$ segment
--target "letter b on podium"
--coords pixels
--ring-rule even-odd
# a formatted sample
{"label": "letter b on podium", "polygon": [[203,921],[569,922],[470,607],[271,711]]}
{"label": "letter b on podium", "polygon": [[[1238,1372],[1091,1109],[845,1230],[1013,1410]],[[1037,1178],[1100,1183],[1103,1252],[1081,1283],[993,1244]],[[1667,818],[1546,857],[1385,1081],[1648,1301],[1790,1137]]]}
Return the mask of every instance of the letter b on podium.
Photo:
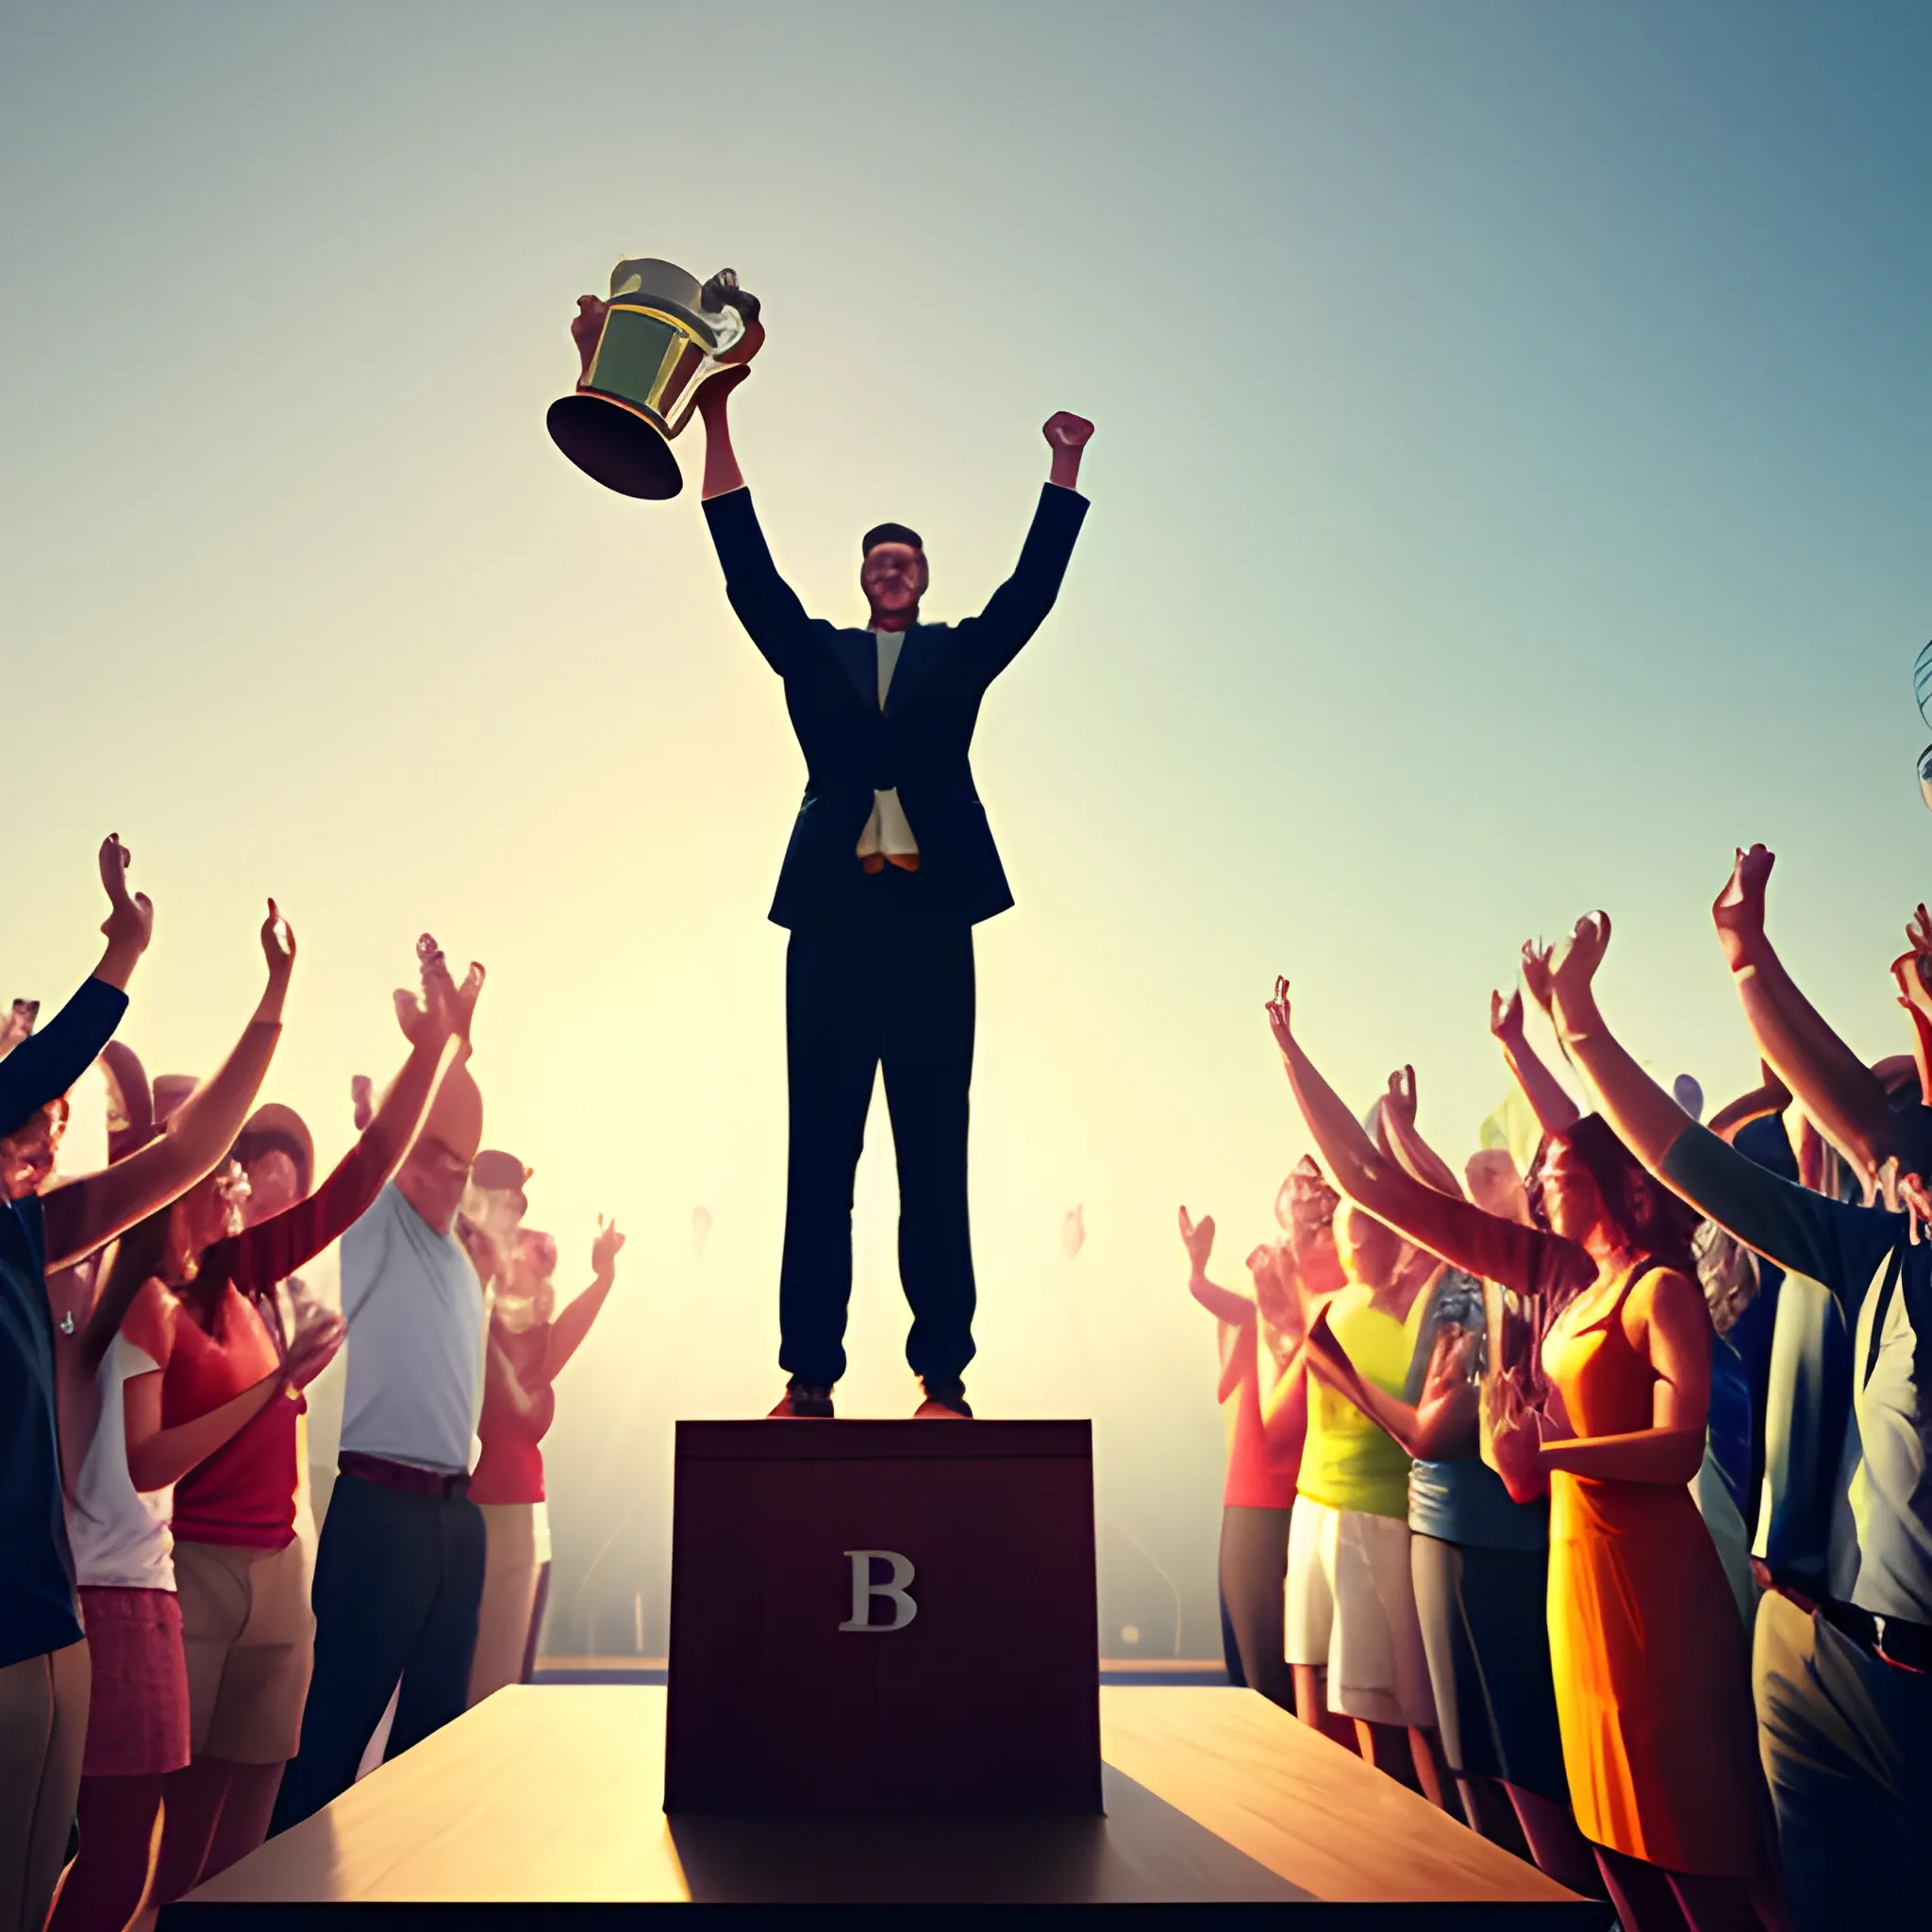
{"label": "letter b on podium", "polygon": [[[894,1632],[908,1626],[917,1614],[917,1606],[908,1590],[916,1574],[912,1563],[900,1553],[881,1550],[848,1550],[842,1554],[852,1562],[852,1608],[850,1618],[839,1626],[841,1631]],[[893,1605],[891,1622],[874,1622],[870,1615],[874,1598],[884,1597]],[[882,1584],[872,1580],[872,1565],[876,1558],[891,1565],[891,1580]]]}
{"label": "letter b on podium", "polygon": [[665,1801],[674,1813],[1096,1813],[1101,1807],[1091,1429],[1086,1423],[765,1422],[677,1424]]}

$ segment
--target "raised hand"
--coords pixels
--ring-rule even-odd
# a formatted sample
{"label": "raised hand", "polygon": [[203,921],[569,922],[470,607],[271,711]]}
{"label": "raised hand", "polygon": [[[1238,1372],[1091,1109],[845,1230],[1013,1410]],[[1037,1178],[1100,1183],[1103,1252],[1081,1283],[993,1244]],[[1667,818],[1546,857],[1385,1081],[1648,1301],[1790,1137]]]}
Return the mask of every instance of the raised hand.
{"label": "raised hand", "polygon": [[1928,915],[1926,905],[1921,902],[1906,929],[1907,940],[1913,951],[1923,958],[1932,961],[1932,915]]}
{"label": "raised hand", "polygon": [[485,969],[480,962],[472,961],[461,986],[452,989],[452,1030],[466,1046],[470,1043],[472,1023],[475,1009],[485,981]]}
{"label": "raised hand", "polygon": [[1412,1130],[1415,1124],[1417,1109],[1416,1083],[1413,1066],[1406,1066],[1390,1074],[1384,1104],[1384,1118],[1392,1118]]}
{"label": "raised hand", "polygon": [[[708,432],[714,427],[714,419],[723,411],[727,396],[750,377],[752,371],[747,359],[739,359],[719,370],[703,383],[697,393],[695,407]],[[758,325],[753,331],[762,340],[762,327]]]}
{"label": "raised hand", "polygon": [[592,294],[578,297],[578,312],[570,325],[571,334],[578,348],[581,365],[580,381],[587,380],[601,335],[608,307],[608,303]]}
{"label": "raised hand", "polygon": [[1507,999],[1500,991],[1491,991],[1490,1030],[1498,1041],[1507,1044],[1520,1042],[1524,1037],[1524,1015],[1521,992],[1513,989]]}
{"label": "raised hand", "polygon": [[374,1117],[374,1091],[371,1077],[365,1074],[354,1074],[351,1080],[351,1096],[355,1128],[359,1133],[366,1130]]}
{"label": "raised hand", "polygon": [[1547,1016],[1551,1012],[1554,995],[1552,977],[1552,947],[1537,941],[1525,941],[1521,948],[1521,968],[1523,979],[1532,998]]}
{"label": "raised hand", "polygon": [[296,954],[296,944],[292,930],[280,913],[275,898],[267,899],[267,916],[260,930],[260,941],[271,979],[286,980],[291,972]]}
{"label": "raised hand", "polygon": [[1277,976],[1274,998],[1264,1004],[1272,1030],[1278,1046],[1286,1053],[1292,1041],[1291,1007],[1290,996],[1290,983],[1285,977]]}
{"label": "raised hand", "polygon": [[1093,432],[1093,425],[1088,420],[1065,411],[1058,411],[1042,425],[1042,432],[1053,453],[1049,479],[1052,484],[1069,489],[1076,488],[1082,454]]}
{"label": "raised hand", "polygon": [[612,1220],[608,1222],[600,1214],[598,1218],[598,1232],[592,1246],[593,1275],[601,1281],[613,1278],[616,1257],[625,1245],[625,1238]]}
{"label": "raised hand", "polygon": [[144,951],[153,935],[153,906],[145,892],[129,895],[126,878],[132,853],[119,841],[118,834],[110,834],[99,850],[100,875],[110,903],[110,911],[100,929],[111,946],[137,958]]}
{"label": "raised hand", "polygon": [[1198,1224],[1193,1221],[1183,1204],[1179,1210],[1179,1229],[1194,1274],[1204,1274],[1210,1257],[1216,1231],[1212,1216],[1204,1216]]}
{"label": "raised hand", "polygon": [[1900,1005],[1932,1020],[1932,918],[1922,902],[1905,931],[1909,950],[1892,962],[1890,969],[1900,991]]}
{"label": "raised hand", "polygon": [[422,995],[406,989],[396,989],[392,996],[399,1025],[412,1046],[440,1046],[455,1031],[458,995],[441,951],[432,936],[425,932],[416,944]]}
{"label": "raised hand", "polygon": [[1748,849],[1735,848],[1733,874],[1712,905],[1712,917],[1727,959],[1734,971],[1746,962],[1754,943],[1763,941],[1766,888],[1775,856],[1759,842]]}
{"label": "raised hand", "polygon": [[1555,962],[1552,975],[1555,997],[1559,1003],[1572,1004],[1591,1000],[1593,978],[1609,942],[1612,929],[1607,912],[1599,911],[1580,917],[1572,935]]}

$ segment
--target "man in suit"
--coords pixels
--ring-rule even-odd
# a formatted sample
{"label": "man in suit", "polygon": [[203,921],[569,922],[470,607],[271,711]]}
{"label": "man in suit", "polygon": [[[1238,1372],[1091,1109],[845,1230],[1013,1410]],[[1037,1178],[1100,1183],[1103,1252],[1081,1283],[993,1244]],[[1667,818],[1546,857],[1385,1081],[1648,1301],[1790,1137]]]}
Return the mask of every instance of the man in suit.
{"label": "man in suit", "polygon": [[780,1283],[781,1365],[791,1379],[774,1416],[827,1417],[845,1359],[842,1341],[850,1291],[852,1191],[875,1072],[883,1064],[900,1184],[899,1270],[913,1316],[907,1358],[925,1390],[920,1417],[970,1418],[963,1385],[975,1297],[968,1220],[967,1140],[974,1016],[973,926],[1013,903],[971,773],[969,749],[983,695],[1052,609],[1088,504],[1074,486],[1092,424],[1062,411],[1043,425],[1053,464],[1016,570],[978,616],[947,626],[919,621],[929,572],[921,538],[899,524],[879,525],[862,539],[859,586],[870,608],[867,627],[841,628],[809,617],[774,568],[731,445],[726,397],[750,374],[749,361],[709,382],[698,404],[707,428],[704,506],[734,610],[780,678],[808,776],[769,917],[790,930],[786,976],[790,1125],[787,1217]]}

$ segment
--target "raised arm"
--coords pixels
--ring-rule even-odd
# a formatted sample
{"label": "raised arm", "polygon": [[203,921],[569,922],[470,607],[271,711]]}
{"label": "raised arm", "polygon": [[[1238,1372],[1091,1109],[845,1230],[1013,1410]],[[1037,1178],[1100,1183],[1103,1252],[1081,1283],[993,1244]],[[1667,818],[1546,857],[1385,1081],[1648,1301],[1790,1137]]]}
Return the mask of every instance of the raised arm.
{"label": "raised arm", "polygon": [[432,944],[432,956],[423,963],[426,1000],[419,1008],[412,994],[397,995],[410,1049],[401,1070],[356,1143],[313,1194],[208,1251],[203,1272],[225,1275],[245,1293],[265,1293],[338,1239],[369,1209],[408,1152],[426,1112],[451,1037],[460,1023],[464,1030],[484,977],[481,967],[474,964],[462,990],[453,987],[441,955]]}
{"label": "raised arm", "polygon": [[1762,1078],[1760,1085],[1718,1108],[1707,1124],[1710,1130],[1728,1144],[1733,1142],[1740,1132],[1755,1121],[1774,1114],[1781,1114],[1792,1100],[1790,1091],[1768,1065],[1760,1064]]}
{"label": "raised arm", "polygon": [[46,1267],[51,1271],[78,1260],[205,1177],[227,1153],[253,1105],[279,1039],[282,1011],[295,955],[294,938],[271,898],[260,939],[267,966],[266,987],[246,1028],[218,1073],[196,1090],[169,1121],[162,1135],[128,1158],[98,1173],[55,1188],[42,1197],[47,1245]]}
{"label": "raised arm", "polygon": [[130,896],[125,877],[132,857],[113,834],[99,848],[100,875],[109,900],[109,912],[101,929],[108,941],[97,967],[49,1024],[20,1040],[0,1062],[0,1133],[15,1132],[44,1106],[69,1091],[107,1045],[128,1006],[125,988],[152,936],[153,908],[145,893]]}
{"label": "raised arm", "polygon": [[1899,1149],[1892,1132],[1892,1118],[1882,1085],[1867,1065],[1840,1040],[1796,986],[1764,933],[1765,891],[1775,856],[1757,843],[1748,851],[1737,850],[1732,875],[1712,906],[1712,917],[1746,1016],[1761,1055],[1826,1135],[1868,1179]]}
{"label": "raised arm", "polygon": [[1649,1075],[1608,1028],[1595,998],[1594,978],[1611,936],[1608,916],[1600,912],[1579,919],[1574,935],[1557,963],[1556,1011],[1566,1045],[1596,1092],[1603,1116],[1632,1154],[1655,1175],[1697,1209],[1781,1267],[1818,1281],[1845,1301],[1862,1294],[1877,1259],[1905,1225],[1904,1217],[1847,1206],[1783,1181],[1691,1120],[1670,1093]]}
{"label": "raised arm", "polygon": [[1257,1306],[1252,1299],[1210,1282],[1206,1272],[1217,1228],[1211,1215],[1194,1223],[1184,1205],[1179,1209],[1179,1230],[1190,1259],[1189,1290],[1193,1298],[1218,1320],[1238,1326],[1254,1322]]}
{"label": "raised arm", "polygon": [[1906,928],[1909,950],[1892,962],[1891,971],[1899,991],[1899,1002],[1912,1022],[1914,1038],[1912,1060],[1919,1082],[1922,1105],[1932,1108],[1932,916],[1922,902]]}
{"label": "raised arm", "polygon": [[613,1221],[608,1224],[600,1214],[592,1253],[593,1277],[590,1286],[572,1300],[551,1324],[545,1361],[546,1375],[553,1380],[582,1343],[602,1308],[614,1282],[615,1260],[625,1241]]}
{"label": "raised arm", "polygon": [[533,1392],[525,1387],[512,1360],[492,1333],[488,1341],[486,1374],[488,1389],[500,1393],[520,1419],[526,1419],[538,1411],[542,1405],[542,1390]]}
{"label": "raised arm", "polygon": [[[1513,989],[1506,1001],[1502,993],[1491,991],[1491,1030],[1502,1047],[1506,1061],[1545,1133],[1560,1133],[1580,1119],[1581,1110],[1531,1047],[1525,1036],[1522,991]],[[1526,962],[1533,949],[1525,943]]]}
{"label": "raised arm", "polygon": [[1089,502],[1075,489],[1082,452],[1094,428],[1091,421],[1059,411],[1042,426],[1053,456],[1049,481],[1043,488],[1018,562],[1010,577],[993,593],[978,616],[964,621],[955,628],[958,644],[972,655],[982,681],[1001,673],[1036,632],[1055,605]]}
{"label": "raised arm", "polygon": [[1481,1278],[1500,1280],[1523,1292],[1540,1292],[1549,1286],[1550,1264],[1570,1265],[1565,1257],[1575,1251],[1535,1229],[1502,1220],[1422,1185],[1378,1151],[1347,1108],[1310,1061],[1292,1030],[1288,981],[1277,979],[1275,998],[1266,1008],[1291,1089],[1332,1183],[1351,1201],[1432,1253]]}
{"label": "raised arm", "polygon": [[1388,1150],[1410,1176],[1431,1190],[1461,1201],[1467,1196],[1452,1169],[1421,1136],[1417,1124],[1416,1080],[1413,1066],[1407,1066],[1391,1074],[1378,1118],[1388,1135]]}
{"label": "raised arm", "polygon": [[701,390],[698,409],[706,426],[707,451],[703,495],[705,514],[725,578],[727,597],[749,636],[774,670],[785,676],[794,666],[810,621],[798,598],[776,571],[734,453],[728,420],[728,395],[750,374],[749,367],[717,375]]}

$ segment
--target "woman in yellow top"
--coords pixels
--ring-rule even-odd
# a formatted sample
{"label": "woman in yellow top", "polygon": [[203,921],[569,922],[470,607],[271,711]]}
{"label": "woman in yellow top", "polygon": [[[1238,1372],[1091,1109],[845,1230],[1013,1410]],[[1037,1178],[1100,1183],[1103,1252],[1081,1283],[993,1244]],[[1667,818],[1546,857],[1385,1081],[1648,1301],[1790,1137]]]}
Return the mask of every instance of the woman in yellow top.
{"label": "woman in yellow top", "polygon": [[[1409,1457],[1388,1434],[1326,1382],[1309,1377],[1306,1438],[1290,1527],[1284,1633],[1299,1714],[1320,1729],[1329,1710],[1354,1722],[1357,1748],[1368,1761],[1443,1803],[1432,1736],[1436,1716],[1411,1579],[1408,1518]],[[1336,1245],[1349,1284],[1330,1300],[1321,1317],[1362,1376],[1396,1395],[1407,1380],[1433,1266],[1384,1224],[1345,1205],[1335,1215]]]}

